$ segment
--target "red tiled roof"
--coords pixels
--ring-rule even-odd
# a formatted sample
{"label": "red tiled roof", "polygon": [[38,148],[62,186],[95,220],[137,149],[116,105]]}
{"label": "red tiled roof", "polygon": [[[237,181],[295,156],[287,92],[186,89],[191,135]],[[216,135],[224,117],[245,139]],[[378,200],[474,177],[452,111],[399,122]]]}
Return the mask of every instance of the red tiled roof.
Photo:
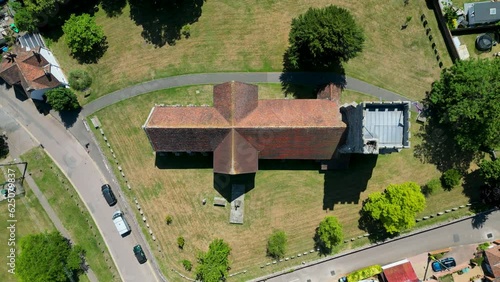
{"label": "red tiled roof", "polygon": [[334,100],[258,100],[257,86],[238,82],[228,82],[214,87],[214,107],[154,107],[144,127],[154,150],[158,152],[179,152],[186,151],[199,152],[214,151],[214,171],[220,173],[235,174],[257,172],[258,158],[267,159],[307,159],[326,160],[331,158],[337,147],[343,140],[346,124],[342,121],[338,105]]}
{"label": "red tiled roof", "polygon": [[493,272],[493,274],[496,278],[500,278],[500,245],[496,245],[493,247],[485,250],[485,254],[487,258],[489,264]]}
{"label": "red tiled roof", "polygon": [[50,64],[39,52],[39,50],[33,51],[27,51],[23,48],[15,46],[11,53],[14,54],[14,59],[4,58],[0,65],[0,76],[9,84],[20,84],[24,89],[26,91],[57,87],[62,83],[50,73]]}
{"label": "red tiled roof", "polygon": [[415,272],[410,262],[408,260],[407,262],[393,266],[389,268],[384,268],[383,273],[386,279],[386,282],[418,282],[419,280],[417,277]]}

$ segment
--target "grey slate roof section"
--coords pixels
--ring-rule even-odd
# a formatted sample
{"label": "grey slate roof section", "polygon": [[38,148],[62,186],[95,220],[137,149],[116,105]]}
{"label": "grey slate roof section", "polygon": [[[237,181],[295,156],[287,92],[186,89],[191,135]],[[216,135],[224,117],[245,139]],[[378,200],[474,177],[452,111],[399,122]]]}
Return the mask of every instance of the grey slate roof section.
{"label": "grey slate roof section", "polygon": [[359,104],[354,103],[343,105],[341,109],[344,121],[348,124],[348,130],[346,144],[340,148],[340,153],[349,153],[376,154],[395,151],[410,147],[410,102],[405,101],[403,102],[367,102]]}
{"label": "grey slate roof section", "polygon": [[21,45],[21,47],[25,47],[29,50],[33,50],[39,46],[44,47],[45,47],[45,45],[39,33],[27,33],[19,37],[18,39]]}
{"label": "grey slate roof section", "polygon": [[480,2],[476,3],[470,3],[473,5],[467,10],[468,21],[470,25],[484,24],[493,23],[500,21],[500,2]]}

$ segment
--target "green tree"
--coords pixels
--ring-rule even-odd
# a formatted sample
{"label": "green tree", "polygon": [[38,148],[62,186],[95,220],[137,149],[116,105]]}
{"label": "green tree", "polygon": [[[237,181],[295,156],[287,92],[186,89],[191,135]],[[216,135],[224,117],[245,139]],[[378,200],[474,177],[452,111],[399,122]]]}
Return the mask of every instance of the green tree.
{"label": "green tree", "polygon": [[441,177],[441,182],[444,189],[450,190],[459,185],[460,184],[461,176],[459,171],[455,169],[449,169],[443,173]]}
{"label": "green tree", "polygon": [[179,248],[182,249],[183,249],[185,242],[185,241],[184,237],[181,236],[177,238],[177,243]]}
{"label": "green tree", "polygon": [[333,216],[326,216],[320,223],[317,231],[317,235],[320,245],[324,247],[329,250],[332,250],[333,247],[341,243],[343,239],[343,235],[342,226],[339,222],[337,218]]}
{"label": "green tree", "polygon": [[200,253],[198,256],[198,265],[195,272],[196,274],[196,279],[206,282],[217,282],[225,279],[228,274],[229,265],[229,261],[228,257],[231,251],[231,247],[221,239],[215,239],[209,246],[208,252],[204,253]]}
{"label": "green tree", "polygon": [[80,108],[78,100],[75,94],[71,89],[63,87],[59,87],[50,90],[45,93],[47,99],[47,103],[50,104],[53,109],[57,111],[74,110]]}
{"label": "green tree", "polygon": [[268,240],[267,245],[267,255],[274,258],[278,259],[284,256],[286,249],[287,241],[287,237],[285,232],[281,230],[276,230],[278,231],[274,231]]}
{"label": "green tree", "polygon": [[169,225],[173,222],[173,219],[171,215],[167,215],[165,218],[166,224]]}
{"label": "green tree", "polygon": [[437,191],[442,188],[441,182],[440,179],[436,178],[434,178],[427,182],[423,188],[422,186],[422,192],[425,196],[429,196],[436,192]]}
{"label": "green tree", "polygon": [[90,76],[86,71],[82,70],[74,70],[69,73],[69,85],[74,89],[80,91],[82,91],[86,89],[90,86],[92,82],[92,78]]}
{"label": "green tree", "polygon": [[181,262],[185,270],[190,271],[192,270],[192,265],[191,261],[184,259],[185,260],[181,260],[183,261]]}
{"label": "green tree", "polygon": [[500,71],[500,60],[473,59],[458,62],[448,69],[443,71],[439,80],[433,83],[431,91],[425,101],[431,120],[447,131],[448,135],[452,137],[458,148],[465,152],[477,152],[483,148],[490,149],[500,147],[500,116]]}
{"label": "green tree", "polygon": [[415,223],[415,217],[417,213],[422,211],[425,207],[425,198],[421,191],[420,186],[413,182],[409,182],[398,185],[394,184],[389,185],[385,191],[372,193],[368,198],[363,206],[362,211],[368,213],[372,219],[382,224],[382,225],[387,233],[392,234],[398,233],[406,229],[413,227]]}
{"label": "green tree", "polygon": [[94,57],[95,52],[102,56],[101,51],[106,42],[106,39],[102,27],[97,25],[94,18],[88,14],[83,14],[78,16],[72,15],[65,23],[62,28],[65,35],[65,40],[73,55],[79,58],[85,58]]}
{"label": "green tree", "polygon": [[69,281],[71,277],[75,277],[83,272],[81,267],[84,262],[84,252],[82,248],[78,246],[72,246],[69,241],[58,232],[35,234],[25,236],[20,239],[20,253],[17,261],[17,271],[20,278],[24,281],[42,282],[47,281]]}
{"label": "green tree", "polygon": [[490,185],[491,186],[496,186],[500,184],[500,159],[495,159],[497,160],[491,161],[483,160],[480,164],[480,173],[484,180],[486,184]]}
{"label": "green tree", "polygon": [[8,155],[9,151],[9,149],[7,141],[7,136],[4,135],[0,135],[0,159],[3,158],[4,158]]}
{"label": "green tree", "polygon": [[14,17],[15,24],[20,30],[25,31],[32,32],[37,30],[37,28],[47,24],[50,18],[54,16],[57,12],[61,4],[63,4],[66,0],[23,0],[21,4],[15,4],[13,8],[15,9],[16,13]]}
{"label": "green tree", "polygon": [[289,63],[292,67],[297,69],[328,70],[342,62],[346,62],[350,59],[355,57],[362,51],[365,38],[362,28],[356,22],[354,18],[348,10],[332,5],[322,8],[311,8],[299,17],[292,20],[289,36],[289,47],[287,54]]}

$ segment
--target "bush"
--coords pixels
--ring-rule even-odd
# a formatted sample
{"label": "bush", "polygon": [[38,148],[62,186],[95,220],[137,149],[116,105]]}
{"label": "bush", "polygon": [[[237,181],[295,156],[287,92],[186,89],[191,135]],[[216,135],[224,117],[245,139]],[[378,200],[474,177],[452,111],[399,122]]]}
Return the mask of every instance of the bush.
{"label": "bush", "polygon": [[284,231],[276,231],[275,230],[268,240],[267,247],[267,255],[274,258],[278,259],[284,256],[286,249],[287,239],[286,235]]}
{"label": "bush", "polygon": [[422,193],[427,197],[431,195],[437,191],[442,188],[440,180],[437,178],[435,178],[426,183],[422,188]]}
{"label": "bush", "polygon": [[165,219],[166,220],[166,224],[169,225],[171,224],[173,220],[172,217],[173,216],[167,215]]}
{"label": "bush", "polygon": [[450,190],[459,185],[461,178],[461,176],[458,170],[454,169],[449,169],[442,174],[441,179],[442,186],[447,190]]}
{"label": "bush", "polygon": [[484,257],[482,256],[480,257],[474,258],[470,260],[471,264],[475,263],[479,266],[482,266],[483,260],[484,262]]}
{"label": "bush", "polygon": [[177,243],[179,248],[182,249],[183,249],[185,243],[185,239],[181,236],[177,238]]}
{"label": "bush", "polygon": [[350,273],[347,277],[347,281],[359,281],[376,275],[381,273],[382,269],[380,265],[374,265],[372,266],[366,267],[354,272]]}
{"label": "bush", "polygon": [[90,86],[92,82],[92,78],[90,76],[86,71],[80,70],[76,70],[69,73],[69,83],[72,88],[79,91],[82,91],[86,89]]}
{"label": "bush", "polygon": [[181,29],[181,34],[185,36],[185,38],[189,38],[191,34],[190,35],[191,30],[191,26],[188,24],[184,25]]}
{"label": "bush", "polygon": [[192,263],[188,260],[184,259],[183,261],[182,259],[182,264],[185,270],[190,271],[192,270]]}
{"label": "bush", "polygon": [[490,244],[487,242],[480,244],[478,247],[479,250],[483,251],[489,248]]}

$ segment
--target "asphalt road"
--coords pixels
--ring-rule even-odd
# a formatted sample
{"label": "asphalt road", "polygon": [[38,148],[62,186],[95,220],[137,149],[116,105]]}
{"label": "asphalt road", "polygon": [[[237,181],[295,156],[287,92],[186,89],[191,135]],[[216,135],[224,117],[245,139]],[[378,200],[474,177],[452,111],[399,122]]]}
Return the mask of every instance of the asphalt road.
{"label": "asphalt road", "polygon": [[[362,249],[340,254],[332,258],[328,258],[324,260],[306,265],[302,269],[289,273],[284,272],[285,274],[274,277],[266,277],[254,280],[258,281],[287,282],[316,282],[337,281],[340,277],[363,267],[375,264],[385,265],[406,258],[419,254],[447,247],[464,245],[494,240],[500,238],[500,211],[495,211],[486,215],[486,220],[483,224],[478,226],[477,221],[481,216],[461,220],[424,231],[417,231],[407,236],[401,237],[381,244],[375,245]],[[488,238],[487,233],[491,233],[492,237]]]}
{"label": "asphalt road", "polygon": [[[125,215],[132,228],[132,233],[124,238],[119,235],[111,219],[114,210],[121,208],[127,211],[124,200],[119,199],[119,204],[114,207],[109,207],[102,196],[100,189],[102,184],[110,182],[92,160],[89,155],[73,136],[69,133],[61,123],[49,115],[45,116],[38,112],[30,99],[23,102],[16,98],[12,89],[8,90],[2,87],[0,91],[0,103],[5,111],[27,130],[35,141],[43,145],[46,151],[70,180],[91,214],[110,252],[121,277],[125,281],[160,281],[159,277],[152,264],[152,257],[145,247],[148,262],[142,265],[137,262],[132,250],[134,245],[139,243],[144,247],[146,246],[138,228],[134,223],[132,214]],[[116,186],[111,184],[116,191]]]}

